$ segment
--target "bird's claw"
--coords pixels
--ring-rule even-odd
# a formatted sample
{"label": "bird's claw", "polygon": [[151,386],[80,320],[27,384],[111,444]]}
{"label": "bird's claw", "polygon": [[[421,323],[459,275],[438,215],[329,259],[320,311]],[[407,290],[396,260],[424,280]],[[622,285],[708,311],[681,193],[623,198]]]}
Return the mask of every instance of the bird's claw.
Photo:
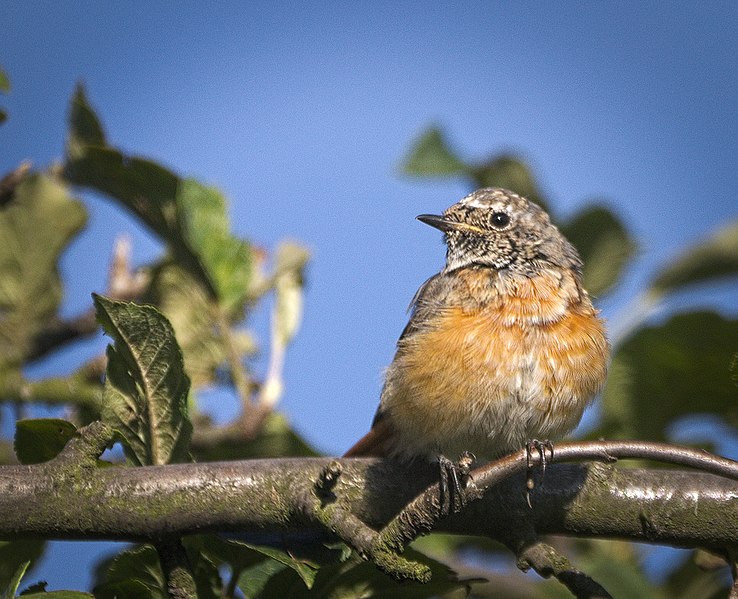
{"label": "bird's claw", "polygon": [[473,453],[466,451],[461,454],[457,462],[453,462],[440,453],[438,459],[440,474],[440,507],[442,514],[446,515],[459,512],[466,504],[465,488],[470,478],[471,467],[476,458]]}
{"label": "bird's claw", "polygon": [[526,500],[529,507],[532,508],[531,497],[531,491],[535,488],[533,458],[534,452],[538,454],[540,466],[541,485],[544,479],[546,468],[548,462],[553,462],[554,456],[554,448],[552,442],[548,440],[541,441],[534,439],[526,444],[527,475],[526,486]]}

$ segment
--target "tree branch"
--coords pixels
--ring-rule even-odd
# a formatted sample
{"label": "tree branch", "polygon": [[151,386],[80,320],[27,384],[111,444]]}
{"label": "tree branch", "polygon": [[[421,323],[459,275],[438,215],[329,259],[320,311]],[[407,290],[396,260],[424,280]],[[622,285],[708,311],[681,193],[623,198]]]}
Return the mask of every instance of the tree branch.
{"label": "tree branch", "polygon": [[[318,458],[304,458],[126,468],[122,467],[62,469],[53,461],[34,466],[0,466],[0,538],[102,539],[155,541],[177,535],[222,531],[244,531],[257,537],[282,536],[293,530],[324,530],[318,519],[305,508],[305,498],[314,493],[314,484],[333,460]],[[733,481],[707,473],[657,469],[619,469],[607,464],[553,465],[547,471],[545,484],[537,486],[532,510],[525,500],[525,475],[517,474],[490,489],[482,500],[472,503],[462,512],[438,522],[437,530],[502,539],[518,538],[522,529],[537,534],[558,534],[595,537],[613,537],[685,547],[701,546],[718,549],[733,545],[738,537],[738,509]],[[368,529],[377,531],[398,514],[407,503],[437,477],[436,469],[422,465],[408,467],[371,459],[342,460],[342,473],[331,489],[331,499],[315,501],[350,515]]]}

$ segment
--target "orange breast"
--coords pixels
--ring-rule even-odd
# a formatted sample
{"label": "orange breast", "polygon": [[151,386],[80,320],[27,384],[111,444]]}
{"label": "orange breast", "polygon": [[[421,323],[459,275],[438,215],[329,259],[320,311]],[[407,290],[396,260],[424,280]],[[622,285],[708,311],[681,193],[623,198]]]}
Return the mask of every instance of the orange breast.
{"label": "orange breast", "polygon": [[456,306],[443,309],[434,316],[432,326],[403,340],[388,374],[387,396],[383,397],[383,404],[400,436],[398,451],[408,453],[453,453],[468,450],[491,456],[518,448],[531,438],[550,439],[564,435],[577,424],[584,409],[601,387],[605,377],[608,348],[602,323],[586,297],[574,303],[562,293],[560,281],[539,277],[518,282],[510,294],[497,294],[481,307],[471,310]]}

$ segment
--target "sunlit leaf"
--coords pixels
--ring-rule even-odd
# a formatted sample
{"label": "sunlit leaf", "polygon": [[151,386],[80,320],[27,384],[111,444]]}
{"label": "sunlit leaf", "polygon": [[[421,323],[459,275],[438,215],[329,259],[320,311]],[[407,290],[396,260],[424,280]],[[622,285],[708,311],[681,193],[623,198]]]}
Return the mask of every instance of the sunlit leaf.
{"label": "sunlit leaf", "polygon": [[636,252],[636,245],[619,219],[608,209],[602,206],[590,206],[581,211],[559,229],[578,250],[583,260],[584,286],[595,297],[606,293],[619,279],[625,267]]}
{"label": "sunlit leaf", "polygon": [[661,271],[657,275],[651,285],[650,292],[658,296],[688,285],[738,275],[738,221],[734,221],[721,228],[710,237],[703,242],[690,248]]}
{"label": "sunlit leaf", "polygon": [[441,129],[437,127],[431,127],[415,142],[402,166],[403,173],[420,176],[448,176],[463,172],[465,165],[450,148]]}
{"label": "sunlit leaf", "polygon": [[224,198],[218,191],[188,179],[181,179],[171,171],[148,159],[127,155],[112,147],[106,145],[100,122],[80,89],[73,98],[70,114],[70,128],[65,175],[74,184],[90,187],[111,197],[131,212],[166,242],[176,260],[197,278],[210,297],[217,299],[226,310],[233,310],[242,306],[248,292],[251,269],[251,251],[248,243],[231,235]]}
{"label": "sunlit leaf", "polygon": [[63,293],[58,270],[58,261],[62,252],[71,240],[82,228],[86,221],[86,212],[81,203],[70,198],[65,187],[48,176],[37,174],[24,178],[16,187],[13,200],[0,209],[0,298],[0,368],[21,365],[33,338],[56,313]]}
{"label": "sunlit leaf", "polygon": [[699,312],[674,316],[663,325],[641,329],[622,344],[613,359],[602,401],[604,425],[594,433],[599,437],[653,440],[666,440],[668,426],[678,418],[693,413],[712,413],[721,416],[734,425],[738,424],[738,391],[732,381],[730,371],[731,359],[738,346],[738,320],[731,320],[710,312]]}
{"label": "sunlit leaf", "polygon": [[243,303],[248,292],[251,267],[251,251],[248,243],[235,237],[231,233],[226,207],[226,201],[222,194],[214,188],[205,186],[192,179],[180,180],[176,199],[182,232],[189,245],[199,258],[214,285],[219,299],[226,310],[236,309]]}
{"label": "sunlit leaf", "polygon": [[155,307],[113,301],[94,295],[97,316],[104,329],[116,342],[107,349],[108,363],[103,400],[103,419],[120,432],[125,440],[126,456],[137,465],[163,464],[187,460],[191,425],[188,418],[186,401],[189,388],[189,380],[185,373],[182,355],[170,324]]}
{"label": "sunlit leaf", "polygon": [[49,461],[58,455],[77,431],[75,425],[70,422],[60,419],[29,419],[17,421],[14,442],[14,447],[18,460],[23,464],[34,464]]}

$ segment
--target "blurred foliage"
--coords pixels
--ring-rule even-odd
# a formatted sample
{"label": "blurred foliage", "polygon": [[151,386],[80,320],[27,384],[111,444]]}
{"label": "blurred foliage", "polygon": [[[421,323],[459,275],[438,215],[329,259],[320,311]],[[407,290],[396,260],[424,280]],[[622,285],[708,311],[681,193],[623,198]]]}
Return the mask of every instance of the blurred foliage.
{"label": "blurred foliage", "polygon": [[[50,418],[17,420],[14,447],[16,459],[25,465],[52,460],[82,424],[101,417],[115,428],[130,465],[316,454],[276,409],[283,390],[283,370],[287,349],[300,328],[307,249],[290,241],[269,252],[231,232],[226,198],[215,188],[180,176],[150,159],[125,153],[111,145],[81,86],[72,97],[64,163],[39,173],[24,166],[4,180],[0,210],[0,275],[0,401],[65,404],[69,421]],[[654,312],[670,294],[691,286],[738,274],[738,222],[733,222],[662,268],[626,310],[627,324],[614,342],[611,375],[603,394],[601,419],[590,435],[612,438],[670,439],[671,425],[697,412],[711,412],[733,427],[738,423],[738,320],[712,312],[684,312],[654,322]],[[427,564],[434,572],[431,584],[396,583],[343,546],[303,545],[288,551],[209,536],[183,538],[200,598],[231,596],[239,592],[246,597],[466,597],[567,597],[567,591],[559,584],[507,573],[512,561],[501,545],[482,539],[433,535],[408,548],[409,558]],[[86,202],[106,198],[127,211],[162,242],[163,252],[154,262],[134,269],[119,246],[112,250],[109,289],[78,319],[70,335],[57,335],[57,346],[40,348],[40,342],[68,322],[58,313],[64,285],[57,268],[61,255],[86,224],[87,206],[71,196],[70,187],[87,190]],[[661,586],[645,577],[638,550],[628,543],[578,540],[557,540],[580,567],[608,587],[615,596],[708,599],[726,588],[725,578],[714,572],[702,572],[689,560],[672,568]],[[419,138],[403,163],[404,173],[419,177],[462,177],[472,189],[482,186],[508,187],[553,211],[526,163],[509,153],[470,163],[452,149],[443,130],[432,126]],[[614,290],[636,254],[637,244],[610,202],[596,200],[564,222],[551,216],[583,256],[585,286],[597,298]],[[166,583],[155,547],[141,544],[101,562],[95,575],[95,597],[167,597]],[[67,376],[28,381],[25,367],[40,356],[62,350],[65,342],[98,331],[94,326],[82,327],[88,316],[96,317],[112,340],[106,358],[81,365]],[[43,541],[0,543],[0,587],[9,598],[15,596],[25,575],[43,553]],[[199,408],[199,391],[217,385],[229,389],[240,416],[221,426]],[[264,344],[243,323],[272,296],[270,343]],[[262,346],[268,347],[268,366],[261,377],[250,366]],[[470,553],[476,563],[504,564],[500,571],[468,565]],[[59,590],[43,596],[78,597],[90,595]],[[0,93],[10,89],[6,75],[0,70]],[[28,596],[44,593],[44,583],[30,587]]]}

